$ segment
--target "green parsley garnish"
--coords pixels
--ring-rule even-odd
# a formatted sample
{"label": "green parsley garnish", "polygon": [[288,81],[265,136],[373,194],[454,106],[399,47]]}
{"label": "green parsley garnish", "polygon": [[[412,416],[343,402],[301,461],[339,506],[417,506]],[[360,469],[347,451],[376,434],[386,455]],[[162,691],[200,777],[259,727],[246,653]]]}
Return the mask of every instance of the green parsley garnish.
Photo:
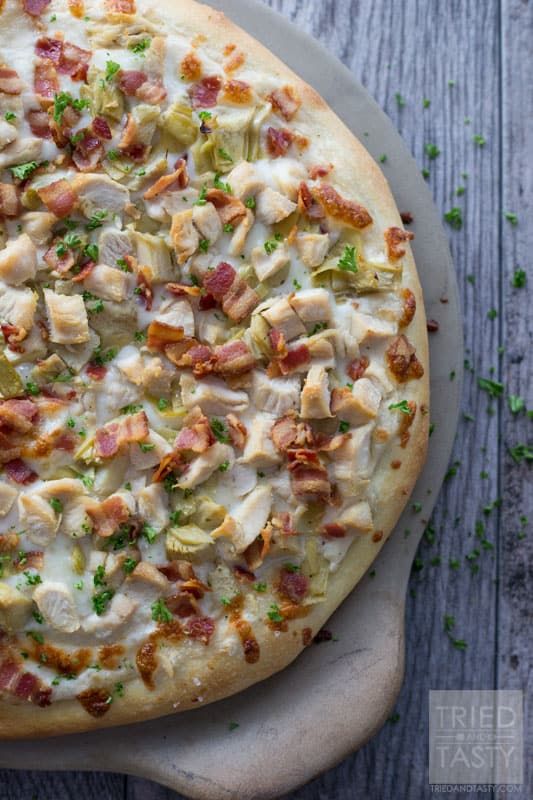
{"label": "green parsley garnish", "polygon": [[225,225],[224,223],[223,230],[224,232],[229,234],[233,233],[235,229],[233,225],[230,223],[226,223]]}
{"label": "green parsley garnish", "polygon": [[139,446],[142,452],[145,453],[149,452],[155,448],[155,444],[151,443],[138,442]]}
{"label": "green parsley garnish", "polygon": [[72,106],[77,112],[89,107],[89,101],[85,99],[81,99],[73,98],[71,94],[67,92],[61,92],[54,96],[53,117],[57,123],[61,123],[63,113],[68,106]]}
{"label": "green parsley garnish", "polygon": [[128,404],[120,409],[120,414],[134,414],[144,409],[142,404]]}
{"label": "green parsley garnish", "polygon": [[138,562],[133,558],[126,558],[122,566],[123,570],[126,574],[131,574],[135,568]]}
{"label": "green parsley garnish", "polygon": [[426,143],[425,148],[425,152],[428,157],[432,160],[436,159],[440,154],[441,152],[437,145],[432,143]]}
{"label": "green parsley garnish", "polygon": [[509,408],[512,414],[517,414],[525,408],[525,402],[523,398],[519,396],[515,395],[508,395],[508,402]]}
{"label": "green parsley garnish", "polygon": [[229,153],[224,149],[219,147],[218,151],[218,155],[224,160],[233,163],[233,159]]}
{"label": "green parsley garnish", "polygon": [[157,402],[157,406],[160,411],[164,411],[168,408],[170,404],[168,400],[164,398],[159,398]]}
{"label": "green parsley garnish", "polygon": [[220,173],[216,172],[213,182],[214,187],[222,191],[227,194],[232,194],[232,189],[230,185],[220,180]]}
{"label": "green parsley garnish", "polygon": [[44,645],[44,638],[42,634],[36,631],[28,630],[27,632],[26,630],[26,635],[31,638],[37,643],[42,645],[43,643]]}
{"label": "green parsley garnish", "polygon": [[153,544],[157,538],[158,532],[156,529],[147,523],[144,523],[141,533],[146,540],[149,544]]}
{"label": "green parsley garnish", "polygon": [[207,253],[209,249],[210,243],[211,242],[207,239],[201,239],[199,243],[199,248],[202,252]]}
{"label": "green parsley garnish", "polygon": [[398,410],[402,413],[408,415],[412,413],[407,400],[403,400],[399,402],[389,405],[389,410]]}
{"label": "green parsley garnish", "polygon": [[40,575],[36,573],[31,573],[25,570],[24,575],[26,578],[27,585],[34,586],[38,585],[42,583],[42,579]]}
{"label": "green parsley garnish", "polygon": [[398,108],[402,108],[405,107],[406,103],[405,99],[403,97],[400,93],[395,93],[395,98]]}
{"label": "green parsley garnish", "polygon": [[107,151],[106,156],[108,160],[113,161],[117,160],[120,156],[120,154],[118,150],[114,149],[111,149]]}
{"label": "green parsley garnish", "polygon": [[492,321],[498,317],[498,313],[496,309],[492,308],[494,309],[490,309],[487,313],[487,318]]}
{"label": "green parsley garnish", "polygon": [[42,624],[44,623],[44,619],[42,615],[39,611],[35,610],[31,613],[33,618],[38,624]]}
{"label": "green parsley garnish", "polygon": [[157,622],[166,623],[171,622],[173,618],[172,614],[166,605],[164,599],[160,598],[151,605],[152,619]]}
{"label": "green parsley garnish", "polygon": [[267,255],[271,255],[278,247],[279,245],[279,241],[275,238],[271,240],[267,240],[264,244],[264,248]]}
{"label": "green parsley garnish", "polygon": [[350,272],[355,273],[358,271],[358,255],[355,246],[346,245],[344,249],[342,257],[339,259],[338,264],[339,269]]}
{"label": "green parsley garnish", "polygon": [[524,288],[527,282],[527,278],[525,270],[519,268],[514,271],[512,280],[512,284],[513,288]]}
{"label": "green parsley garnish", "polygon": [[444,219],[452,228],[456,230],[460,230],[463,225],[462,210],[458,207],[454,207],[444,214]]}
{"label": "green parsley garnish", "polygon": [[99,250],[98,245],[94,244],[87,244],[83,250],[83,254],[92,261],[97,262],[99,255]]}
{"label": "green parsley garnish", "polygon": [[348,422],[349,421],[341,420],[339,424],[339,429],[340,433],[346,433],[350,428],[350,423]]}
{"label": "green parsley garnish", "polygon": [[498,398],[502,396],[504,389],[503,383],[489,379],[483,378],[478,378],[478,387],[482,390],[487,392],[491,397]]}
{"label": "green parsley garnish", "polygon": [[227,471],[230,465],[230,462],[227,460],[223,461],[218,468],[219,472],[223,472]]}
{"label": "green parsley garnish", "polygon": [[429,99],[425,98],[423,100],[423,108],[426,109],[430,107],[431,103],[431,102]]}
{"label": "green parsley garnish", "polygon": [[477,145],[481,147],[482,147],[486,144],[486,140],[485,139],[482,135],[477,134],[473,136],[473,142]]}
{"label": "green parsley garnish", "polygon": [[293,278],[293,285],[296,290],[300,290],[302,288],[302,284],[295,278],[294,280]]}
{"label": "green parsley garnish", "polygon": [[266,592],[267,588],[267,584],[263,582],[257,582],[259,583],[254,583],[252,586],[253,590],[259,593],[263,593]]}
{"label": "green parsley garnish", "polygon": [[31,395],[34,396],[38,396],[40,393],[40,387],[35,383],[31,381],[27,381],[25,385],[26,392]]}
{"label": "green parsley garnish", "polygon": [[38,167],[38,163],[35,161],[31,161],[23,164],[12,167],[9,168],[14,178],[21,181],[26,180]]}
{"label": "green parsley garnish", "polygon": [[15,113],[11,111],[7,111],[4,116],[4,119],[8,122],[10,122],[16,119],[16,115]]}
{"label": "green parsley garnish", "polygon": [[200,111],[198,114],[199,118],[203,121],[205,121],[212,118],[212,113],[204,110],[205,111]]}
{"label": "green parsley garnish", "polygon": [[455,619],[453,616],[445,614],[443,619],[444,621],[444,630],[450,639],[451,642],[455,648],[464,651],[467,647],[467,643],[463,640],[457,639],[453,636],[452,631],[455,626]]}
{"label": "green parsley garnish", "polygon": [[106,65],[105,80],[108,82],[112,80],[120,69],[120,64],[111,60],[106,61]]}
{"label": "green parsley garnish", "polygon": [[226,426],[224,422],[217,418],[210,419],[210,426],[213,433],[215,437],[219,442],[224,443],[230,443],[230,438]]}
{"label": "green parsley garnish", "polygon": [[137,42],[128,46],[128,48],[134,53],[138,55],[144,56],[145,51],[150,47],[151,43],[151,38],[144,38]]}
{"label": "green parsley garnish", "polygon": [[107,216],[108,213],[105,209],[95,211],[85,226],[87,230],[94,230],[98,228],[102,227],[103,221]]}
{"label": "green parsley garnish", "polygon": [[509,449],[509,453],[515,463],[519,464],[523,461],[530,464],[533,460],[533,447],[525,444],[519,444]]}
{"label": "green parsley garnish", "polygon": [[106,589],[101,592],[94,594],[92,598],[92,605],[93,609],[97,616],[100,616],[107,610],[108,606],[114,595],[114,591],[110,589]]}
{"label": "green parsley garnish", "polygon": [[207,186],[208,185],[204,184],[200,192],[198,199],[195,201],[194,205],[201,206],[205,205],[206,204]]}
{"label": "green parsley garnish", "polygon": [[252,210],[256,208],[256,200],[253,196],[246,199],[245,204],[246,208],[247,208]]}
{"label": "green parsley garnish", "polygon": [[103,565],[99,565],[96,569],[93,579],[94,586],[97,587],[106,585],[105,574],[105,569]]}
{"label": "green parsley garnish", "polygon": [[284,621],[284,617],[283,617],[277,604],[271,604],[270,609],[267,614],[269,619],[273,622],[279,623]]}
{"label": "green parsley garnish", "polygon": [[63,509],[63,505],[60,499],[56,497],[53,497],[49,499],[49,503],[55,513],[59,514],[62,513]]}
{"label": "green parsley garnish", "polygon": [[510,222],[510,224],[514,226],[518,225],[518,217],[516,213],[505,211],[504,214],[505,219]]}

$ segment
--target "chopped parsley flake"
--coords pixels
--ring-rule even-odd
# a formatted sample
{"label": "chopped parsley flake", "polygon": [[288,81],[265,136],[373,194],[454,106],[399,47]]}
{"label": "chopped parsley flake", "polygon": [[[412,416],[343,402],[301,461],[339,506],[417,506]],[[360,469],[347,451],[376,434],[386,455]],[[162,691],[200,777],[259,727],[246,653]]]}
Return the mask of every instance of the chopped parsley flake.
{"label": "chopped parsley flake", "polygon": [[431,102],[429,99],[425,98],[423,100],[423,108],[426,109],[430,107],[431,103]]}
{"label": "chopped parsley flake", "polygon": [[27,381],[25,385],[26,392],[31,395],[33,396],[37,396],[40,394],[40,390],[39,386],[35,383],[31,381]]}
{"label": "chopped parsley flake", "polygon": [[473,141],[477,146],[482,147],[486,144],[486,139],[481,135],[477,134],[473,136]]}
{"label": "chopped parsley flake", "polygon": [[342,420],[341,420],[339,424],[339,432],[342,433],[346,433],[350,428],[350,424],[348,421]]}
{"label": "chopped parsley flake", "polygon": [[271,239],[273,240],[267,240],[264,244],[264,248],[267,255],[271,255],[278,247],[280,243],[275,239]]}
{"label": "chopped parsley flake", "polygon": [[343,253],[337,265],[340,270],[356,273],[358,270],[358,255],[355,246],[346,245],[344,249]]}
{"label": "chopped parsley flake", "polygon": [[233,163],[233,159],[229,153],[224,149],[219,147],[218,151],[218,155],[224,160]]}
{"label": "chopped parsley flake", "polygon": [[212,118],[212,113],[204,110],[205,111],[200,111],[198,114],[199,118],[203,121],[207,121],[207,120]]}
{"label": "chopped parsley flake", "polygon": [[103,221],[107,216],[107,211],[103,209],[95,211],[85,226],[87,230],[94,230],[98,228],[102,227]]}
{"label": "chopped parsley flake", "polygon": [[232,194],[232,190],[230,185],[220,180],[220,173],[216,173],[214,179],[213,183],[214,187],[222,191],[227,194]]}
{"label": "chopped parsley flake", "polygon": [[516,213],[505,211],[504,214],[505,219],[510,222],[510,224],[514,226],[518,225],[518,217]]}
{"label": "chopped parsley flake", "polygon": [[246,199],[245,204],[246,208],[251,209],[253,209],[252,210],[256,208],[256,201],[254,197],[250,197]]}
{"label": "chopped parsley flake", "polygon": [[149,452],[155,448],[155,444],[151,443],[149,443],[139,442],[139,446],[142,452],[145,453]]}
{"label": "chopped parsley flake", "polygon": [[99,247],[95,244],[87,244],[83,250],[83,254],[92,261],[97,262],[99,255]]}
{"label": "chopped parsley flake", "polygon": [[61,123],[63,114],[66,108],[70,105],[75,111],[80,111],[89,106],[89,101],[85,99],[81,99],[73,98],[71,94],[67,92],[60,92],[54,96],[53,117],[57,123]]}
{"label": "chopped parsley flake", "polygon": [[400,93],[395,93],[395,98],[398,108],[402,108],[405,107],[406,103],[405,99],[403,97]]}
{"label": "chopped parsley flake", "polygon": [[199,248],[202,252],[207,253],[209,249],[210,243],[211,242],[207,239],[201,239],[199,243]]}
{"label": "chopped parsley flake", "polygon": [[149,544],[153,544],[157,538],[158,532],[155,528],[146,523],[145,523],[141,531],[142,535],[146,540]]}
{"label": "chopped parsley flake", "polygon": [[151,38],[144,38],[133,44],[130,44],[128,47],[132,52],[138,55],[144,56],[145,51],[150,47],[151,43]]}
{"label": "chopped parsley flake", "polygon": [[128,404],[120,409],[120,414],[134,414],[144,409],[142,404]]}
{"label": "chopped parsley flake", "polygon": [[509,408],[512,414],[517,414],[525,408],[525,402],[523,398],[519,396],[515,395],[508,395],[508,402]]}
{"label": "chopped parsley flake", "polygon": [[512,284],[513,288],[524,288],[527,282],[527,278],[525,270],[519,268],[514,271],[512,280]]}
{"label": "chopped parsley flake", "polygon": [[105,568],[103,565],[99,565],[96,569],[93,578],[94,587],[98,587],[106,585],[105,574]]}
{"label": "chopped parsley flake", "polygon": [[259,583],[254,583],[252,586],[253,590],[259,593],[263,593],[266,592],[267,588],[267,584],[263,582],[257,582]]}
{"label": "chopped parsley flake", "polygon": [[478,378],[478,387],[482,390],[487,392],[491,397],[498,398],[502,396],[504,389],[504,387],[502,383],[490,379],[482,378]]}
{"label": "chopped parsley flake", "polygon": [[458,207],[454,207],[444,214],[444,219],[453,229],[458,230],[462,229],[463,223],[462,210]]}
{"label": "chopped parsley flake", "polygon": [[4,119],[8,122],[10,122],[16,119],[16,115],[15,113],[11,111],[7,111],[4,116]]}
{"label": "chopped parsley flake", "polygon": [[27,585],[34,586],[38,585],[42,583],[42,579],[40,575],[36,573],[31,573],[25,570],[24,575],[26,578]]}
{"label": "chopped parsley flake", "polygon": [[226,223],[225,225],[224,223],[223,230],[224,232],[229,234],[233,233],[235,229],[233,225],[230,223]]}
{"label": "chopped parsley flake", "polygon": [[195,202],[194,205],[201,206],[206,205],[207,186],[208,185],[204,184],[201,190],[198,198]]}
{"label": "chopped parsley flake", "polygon": [[210,426],[214,436],[219,442],[224,443],[230,443],[230,438],[225,423],[221,420],[217,418],[210,419]]}
{"label": "chopped parsley flake", "polygon": [[487,313],[487,318],[492,321],[498,317],[498,313],[496,309],[492,308],[494,309],[490,309]]}
{"label": "chopped parsley flake", "polygon": [[108,83],[113,79],[120,69],[120,64],[111,60],[106,61],[106,66],[105,79]]}
{"label": "chopped parsley flake", "polygon": [[441,152],[437,145],[432,143],[427,143],[425,146],[425,152],[428,157],[432,160],[436,159],[440,154]]}
{"label": "chopped parsley flake", "polygon": [[44,638],[42,634],[36,631],[28,630],[27,632],[26,630],[26,635],[30,638],[31,638],[37,643],[41,645],[44,644]]}
{"label": "chopped parsley flake", "polygon": [[101,616],[107,609],[109,604],[114,596],[114,591],[110,589],[106,589],[101,592],[94,594],[92,598],[92,605],[93,609],[97,616]]}
{"label": "chopped parsley flake", "polygon": [[124,572],[127,574],[131,574],[135,568],[138,562],[133,558],[126,558],[126,559],[123,563],[122,567]]}
{"label": "chopped parsley flake", "polygon": [[163,398],[159,398],[157,402],[157,406],[160,411],[163,411],[167,409],[170,405],[169,401],[167,399]]}
{"label": "chopped parsley flake", "polygon": [[533,447],[525,444],[519,444],[509,449],[509,453],[516,464],[519,464],[523,461],[530,464],[533,460]]}
{"label": "chopped parsley flake", "polygon": [[395,403],[389,405],[389,410],[398,410],[402,413],[408,415],[412,413],[407,400],[402,400],[401,402]]}
{"label": "chopped parsley flake", "polygon": [[226,459],[223,463],[222,462],[218,468],[218,470],[221,472],[226,472],[228,469],[230,465],[230,462],[227,460]]}
{"label": "chopped parsley flake", "polygon": [[55,513],[59,514],[62,513],[63,509],[63,505],[60,499],[56,497],[53,497],[49,499],[49,503]]}
{"label": "chopped parsley flake", "polygon": [[173,618],[172,614],[166,605],[164,599],[160,598],[151,605],[152,617],[154,621],[162,623],[166,623],[171,622]]}
{"label": "chopped parsley flake", "polygon": [[9,168],[14,178],[21,181],[26,180],[38,167],[38,163],[35,161],[31,161],[23,164],[12,167]]}
{"label": "chopped parsley flake", "polygon": [[284,617],[283,617],[277,604],[271,604],[268,613],[268,617],[272,622],[279,623],[284,621]]}
{"label": "chopped parsley flake", "polygon": [[294,279],[293,280],[293,285],[296,290],[298,290],[302,289],[302,285],[296,278]]}

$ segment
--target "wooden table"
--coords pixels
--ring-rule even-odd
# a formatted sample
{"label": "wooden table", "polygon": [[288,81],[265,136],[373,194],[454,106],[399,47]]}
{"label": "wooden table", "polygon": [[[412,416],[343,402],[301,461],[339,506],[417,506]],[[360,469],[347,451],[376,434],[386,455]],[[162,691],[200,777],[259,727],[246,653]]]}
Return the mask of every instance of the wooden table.
{"label": "wooden table", "polygon": [[[467,354],[464,407],[451,468],[414,565],[407,608],[407,674],[395,714],[371,743],[337,767],[291,795],[291,800],[419,800],[430,796],[427,774],[427,698],[429,689],[512,688],[531,692],[530,648],[533,534],[526,517],[533,518],[530,464],[519,445],[531,443],[531,422],[524,410],[512,414],[509,396],[521,396],[532,409],[533,397],[526,393],[533,366],[532,328],[530,311],[533,193],[533,3],[526,0],[264,0],[321,41],[349,67],[392,118],[427,176],[437,205],[443,214],[456,206],[462,210],[462,229],[448,227],[464,311]],[[178,795],[148,782],[118,775],[0,771],[0,800],[123,800],[180,800]],[[494,380],[495,399],[478,387],[479,377]],[[529,285],[515,289],[517,269],[529,270]],[[521,792],[513,797],[533,797],[531,771]],[[452,632],[444,632],[444,615],[456,619]],[[526,729],[532,742],[532,724],[526,708]]]}

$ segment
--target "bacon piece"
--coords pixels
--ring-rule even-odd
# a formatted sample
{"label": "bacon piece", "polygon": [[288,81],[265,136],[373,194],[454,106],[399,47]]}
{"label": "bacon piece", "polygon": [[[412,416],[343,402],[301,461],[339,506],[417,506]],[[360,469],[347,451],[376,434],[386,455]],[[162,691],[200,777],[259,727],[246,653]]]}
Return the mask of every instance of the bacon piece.
{"label": "bacon piece", "polygon": [[288,467],[290,474],[292,491],[297,498],[305,502],[329,502],[331,498],[331,487],[328,476],[327,469],[322,465],[316,452],[305,449],[288,451],[289,462]]}
{"label": "bacon piece", "polygon": [[268,337],[271,348],[276,357],[284,357],[287,353],[287,345],[284,332],[276,328],[271,328],[268,333]]}
{"label": "bacon piece", "polygon": [[87,689],[77,694],[76,698],[88,714],[96,718],[100,718],[106,714],[111,706],[112,697],[107,689],[103,688],[99,688]]}
{"label": "bacon piece", "polygon": [[356,202],[348,200],[340,195],[333,187],[327,184],[321,184],[311,188],[311,193],[314,198],[325,210],[330,216],[340,220],[351,227],[358,229],[362,229],[373,223],[371,216],[365,208]]}
{"label": "bacon piece", "polygon": [[313,445],[313,433],[308,423],[302,422],[297,422],[295,415],[288,414],[277,420],[273,425],[271,431],[271,438],[277,450],[281,452],[286,452],[292,448],[304,448]]}
{"label": "bacon piece", "polygon": [[112,140],[112,133],[108,123],[107,122],[104,117],[96,116],[91,123],[91,130],[99,139],[108,140]]}
{"label": "bacon piece", "polygon": [[50,127],[48,114],[42,110],[30,110],[27,115],[28,122],[30,126],[31,131],[34,136],[45,139],[50,139],[52,135]]}
{"label": "bacon piece", "polygon": [[95,268],[96,264],[94,261],[90,260],[84,264],[79,272],[70,279],[74,282],[81,282],[85,280]]}
{"label": "bacon piece", "polygon": [[170,283],[166,283],[166,289],[172,294],[179,297],[187,296],[194,297],[200,297],[201,291],[200,287],[186,284]]}
{"label": "bacon piece", "polygon": [[240,80],[232,79],[227,82],[224,87],[223,96],[223,101],[237,105],[245,105],[251,103],[253,96],[252,87],[247,83]]}
{"label": "bacon piece", "polygon": [[294,135],[289,129],[277,129],[273,127],[269,127],[267,131],[266,140],[267,149],[269,153],[274,159],[286,155],[294,139]]}
{"label": "bacon piece", "polygon": [[173,188],[178,189],[183,189],[187,187],[189,180],[186,162],[183,158],[178,160],[179,165],[173,173],[162,176],[155,181],[145,192],[143,196],[146,200],[152,199],[162,193]]}
{"label": "bacon piece", "polygon": [[179,433],[174,444],[174,449],[178,451],[183,451],[200,454],[205,452],[214,444],[216,440],[207,417],[200,411],[192,411],[187,417],[184,422],[184,426]]}
{"label": "bacon piece", "polygon": [[286,355],[276,363],[277,364],[282,375],[287,375],[299,370],[299,368],[310,362],[311,356],[309,349],[306,344],[297,344],[297,345],[288,350]]}
{"label": "bacon piece", "polygon": [[16,483],[23,485],[27,485],[35,481],[39,477],[21,458],[15,458],[4,464],[4,468],[9,478]]}
{"label": "bacon piece", "polygon": [[400,293],[403,301],[402,315],[398,323],[400,328],[406,327],[410,324],[414,317],[416,312],[416,300],[415,296],[411,290],[407,288],[403,288]]}
{"label": "bacon piece", "polygon": [[325,218],[325,213],[323,207],[318,203],[314,199],[309,188],[305,182],[302,182],[299,187],[298,200],[298,207],[299,211],[313,221],[318,221]]}
{"label": "bacon piece", "polygon": [[37,57],[47,59],[53,62],[57,66],[59,65],[61,58],[63,47],[63,41],[60,39],[55,39],[48,37],[40,37],[35,44],[35,53]]}
{"label": "bacon piece", "polygon": [[235,414],[231,413],[226,416],[226,420],[229,434],[232,445],[238,449],[243,449],[246,443],[248,432],[246,426],[239,420]]}
{"label": "bacon piece", "polygon": [[413,379],[421,378],[424,374],[424,368],[416,356],[415,349],[403,334],[394,339],[385,352],[388,365],[390,370],[400,383]]}
{"label": "bacon piece", "polygon": [[20,353],[25,352],[25,348],[20,344],[27,336],[27,331],[23,328],[7,323],[0,323],[0,328],[9,348],[12,352],[16,352]]}
{"label": "bacon piece", "polygon": [[95,437],[95,454],[101,458],[109,458],[115,455],[127,444],[144,441],[149,434],[148,420],[144,411],[133,414],[129,414],[117,422],[112,422],[101,428],[97,429]]}
{"label": "bacon piece", "polygon": [[72,159],[80,172],[94,172],[100,162],[105,154],[104,148],[100,139],[92,134],[87,128],[83,133],[83,138],[76,142],[72,155]]}
{"label": "bacon piece", "polygon": [[186,81],[192,82],[193,81],[199,81],[202,74],[202,64],[195,52],[191,51],[185,55],[180,64],[180,73]]}
{"label": "bacon piece", "polygon": [[160,77],[158,77],[152,80],[148,79],[136,90],[136,97],[143,102],[153,104],[158,104],[164,101],[167,95],[167,92]]}
{"label": "bacon piece", "polygon": [[29,15],[33,17],[39,17],[45,9],[50,4],[51,0],[22,0],[23,8],[25,12]]}
{"label": "bacon piece", "polygon": [[400,259],[405,255],[406,251],[404,244],[414,238],[414,233],[410,231],[409,232],[397,227],[390,227],[384,231],[384,236],[387,248],[387,254],[390,261],[394,262]]}
{"label": "bacon piece", "polygon": [[120,90],[128,96],[134,96],[142,84],[146,82],[147,76],[144,72],[135,70],[119,70],[117,77],[117,83]]}
{"label": "bacon piece", "polygon": [[210,310],[217,307],[217,302],[211,293],[206,293],[200,296],[199,303],[199,310]]}
{"label": "bacon piece", "polygon": [[4,65],[5,66],[0,66],[0,92],[10,95],[19,95],[24,88],[24,83],[19,77],[17,72],[15,70],[11,69]]}
{"label": "bacon piece", "polygon": [[51,104],[60,87],[56,69],[53,63],[48,60],[40,60],[35,64],[34,71],[34,86],[35,92],[43,106],[47,106]]}
{"label": "bacon piece", "polygon": [[170,561],[168,564],[158,565],[158,570],[167,577],[169,581],[174,583],[180,580],[185,581],[190,580],[195,578],[194,570],[191,563],[187,561],[178,559]]}
{"label": "bacon piece", "polygon": [[323,534],[329,538],[344,538],[346,534],[346,528],[342,525],[338,523],[328,523],[323,526],[322,530]]}
{"label": "bacon piece", "polygon": [[214,348],[215,365],[214,370],[216,374],[227,375],[240,375],[246,373],[255,366],[256,360],[252,353],[245,342],[241,340],[229,342]]}
{"label": "bacon piece", "polygon": [[43,683],[41,679],[29,672],[25,672],[21,663],[12,654],[7,648],[3,653],[0,653],[0,692],[6,692],[21,700],[25,700],[40,707],[50,706],[52,690]]}
{"label": "bacon piece", "polygon": [[235,223],[246,215],[246,208],[242,201],[236,197],[227,193],[220,189],[216,188],[209,190],[206,195],[206,200],[214,205],[218,213],[220,219],[223,225]]}
{"label": "bacon piece", "polygon": [[184,335],[183,328],[172,326],[154,319],[148,326],[147,335],[147,347],[152,350],[157,350],[164,351],[167,345],[180,342],[184,339]]}
{"label": "bacon piece", "polygon": [[202,345],[195,339],[191,337],[185,337],[181,342],[165,347],[164,351],[167,357],[178,367],[190,367],[195,375],[200,377],[213,372],[216,360],[212,351],[208,345]]}
{"label": "bacon piece", "polygon": [[301,603],[308,591],[309,587],[309,579],[305,576],[296,571],[292,572],[286,569],[282,569],[280,574],[279,587],[279,592],[293,603]]}
{"label": "bacon piece", "polygon": [[39,197],[49,210],[60,218],[67,217],[73,210],[77,202],[77,198],[70,186],[69,182],[65,179],[61,179],[36,190]]}
{"label": "bacon piece", "polygon": [[20,210],[19,198],[16,187],[12,184],[0,183],[0,217],[12,218],[17,216]]}
{"label": "bacon piece", "polygon": [[271,103],[274,111],[284,117],[285,121],[290,121],[295,116],[302,104],[301,98],[293,87],[287,85],[279,89],[274,90],[267,98]]}
{"label": "bacon piece", "polygon": [[151,278],[151,272],[149,267],[139,267],[137,275],[137,294],[141,299],[146,310],[149,311],[152,309],[153,299],[153,290]]}
{"label": "bacon piece", "polygon": [[89,362],[86,367],[86,373],[91,379],[96,381],[100,381],[104,379],[107,373],[107,369],[105,366],[97,364],[93,362]]}
{"label": "bacon piece", "polygon": [[184,633],[190,638],[201,641],[208,646],[210,638],[214,632],[215,628],[215,622],[212,618],[205,616],[189,618],[183,628]]}
{"label": "bacon piece", "polygon": [[235,322],[241,322],[247,317],[260,301],[259,295],[242,279],[238,275],[231,265],[225,262],[220,262],[214,270],[206,274],[203,279],[203,285],[207,292],[222,304],[223,311]]}
{"label": "bacon piece", "polygon": [[0,426],[9,428],[20,433],[26,433],[30,431],[39,414],[37,406],[30,399],[10,399],[0,403]]}
{"label": "bacon piece", "polygon": [[42,569],[44,562],[44,551],[25,551],[20,553],[19,554],[18,559],[14,565],[18,572],[30,569],[34,569],[38,571]]}
{"label": "bacon piece", "polygon": [[92,53],[68,42],[64,42],[58,67],[59,73],[67,74],[75,81],[87,81],[88,66],[92,56]]}
{"label": "bacon piece", "polygon": [[171,612],[173,614],[181,618],[185,618],[200,614],[200,609],[196,598],[188,592],[181,591],[164,599],[167,607]]}
{"label": "bacon piece", "polygon": [[222,81],[220,77],[216,76],[207,76],[197,83],[190,87],[189,92],[192,102],[193,108],[210,108],[216,106],[219,92],[222,86]]}
{"label": "bacon piece", "polygon": [[75,254],[73,250],[66,247],[63,255],[58,255],[57,251],[60,240],[56,239],[47,250],[44,255],[43,258],[50,268],[60,273],[66,273],[73,267],[76,262]]}
{"label": "bacon piece", "polygon": [[93,521],[96,533],[103,538],[108,538],[118,529],[120,525],[124,524],[130,519],[130,510],[124,499],[119,496],[110,496],[100,503],[88,508],[87,512]]}
{"label": "bacon piece", "polygon": [[165,455],[162,459],[153,477],[153,482],[159,482],[163,480],[168,476],[176,472],[181,473],[187,465],[182,456],[179,452],[172,452]]}
{"label": "bacon piece", "polygon": [[353,360],[349,363],[346,369],[347,375],[354,381],[356,381],[363,377],[364,374],[369,365],[369,359],[365,356],[361,356],[361,357]]}

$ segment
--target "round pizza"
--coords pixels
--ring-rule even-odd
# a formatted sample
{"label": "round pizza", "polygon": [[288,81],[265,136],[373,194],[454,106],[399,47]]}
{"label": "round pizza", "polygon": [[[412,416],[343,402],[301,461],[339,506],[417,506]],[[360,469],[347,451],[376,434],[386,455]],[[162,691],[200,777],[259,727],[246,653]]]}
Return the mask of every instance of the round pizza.
{"label": "round pizza", "polygon": [[369,567],[398,519],[424,462],[428,432],[428,351],[423,301],[409,240],[385,180],[375,162],[318,95],[267,50],[213,9],[183,0],[0,0],[0,736],[5,738],[67,732],[123,723],[192,708],[229,695],[282,669],[304,649]]}

